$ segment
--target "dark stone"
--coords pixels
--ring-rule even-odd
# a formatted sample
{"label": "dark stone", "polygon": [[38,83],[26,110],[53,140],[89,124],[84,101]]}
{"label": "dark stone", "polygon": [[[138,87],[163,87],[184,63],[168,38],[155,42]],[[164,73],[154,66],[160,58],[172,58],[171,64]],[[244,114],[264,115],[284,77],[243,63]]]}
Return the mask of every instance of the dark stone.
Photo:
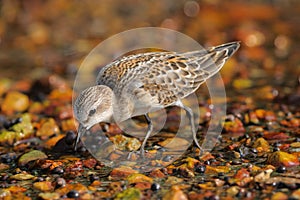
{"label": "dark stone", "polygon": [[74,131],[68,131],[66,134],[65,141],[67,145],[72,145],[74,142],[76,138],[76,133],[75,135]]}
{"label": "dark stone", "polygon": [[288,169],[284,166],[279,166],[276,170],[276,172],[281,173],[285,173],[287,170]]}
{"label": "dark stone", "polygon": [[154,191],[156,191],[160,189],[160,184],[156,183],[153,183],[151,186],[151,190]]}
{"label": "dark stone", "polygon": [[79,192],[75,190],[72,190],[68,192],[67,195],[68,198],[79,198]]}
{"label": "dark stone", "polygon": [[206,169],[206,166],[202,165],[198,165],[200,166],[196,166],[195,171],[199,173],[204,173]]}
{"label": "dark stone", "polygon": [[95,180],[99,180],[99,176],[95,175],[96,174],[91,174],[89,177],[89,179],[91,183],[95,181]]}
{"label": "dark stone", "polygon": [[56,167],[51,171],[53,175],[54,174],[63,174],[64,173],[64,169],[60,167]]}

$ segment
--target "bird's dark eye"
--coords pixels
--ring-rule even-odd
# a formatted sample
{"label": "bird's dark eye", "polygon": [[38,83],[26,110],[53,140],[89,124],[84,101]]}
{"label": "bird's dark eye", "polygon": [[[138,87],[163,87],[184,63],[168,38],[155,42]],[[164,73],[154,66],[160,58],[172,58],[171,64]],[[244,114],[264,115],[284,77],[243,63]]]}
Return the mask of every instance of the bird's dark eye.
{"label": "bird's dark eye", "polygon": [[89,116],[91,116],[95,114],[96,113],[96,109],[93,109],[89,111]]}

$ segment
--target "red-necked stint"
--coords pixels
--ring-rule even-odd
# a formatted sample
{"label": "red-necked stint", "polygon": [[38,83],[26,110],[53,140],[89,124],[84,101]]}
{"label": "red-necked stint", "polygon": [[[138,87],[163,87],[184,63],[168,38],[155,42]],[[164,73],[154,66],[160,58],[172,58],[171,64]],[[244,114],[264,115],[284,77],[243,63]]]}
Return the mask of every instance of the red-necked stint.
{"label": "red-necked stint", "polygon": [[239,42],[233,42],[197,51],[184,53],[168,52],[157,52],[143,53],[127,56],[113,62],[102,68],[97,77],[97,85],[88,88],[81,92],[74,104],[74,114],[80,125],[75,145],[76,149],[83,130],[87,130],[96,124],[102,122],[120,122],[139,115],[144,115],[148,124],[148,129],[140,149],[141,155],[144,156],[144,150],[147,140],[151,134],[153,127],[148,113],[154,111],[170,106],[178,106],[186,111],[188,117],[190,122],[193,139],[198,148],[202,151],[197,139],[193,113],[191,109],[183,104],[181,100],[198,89],[201,84],[220,70],[226,61],[240,46]]}

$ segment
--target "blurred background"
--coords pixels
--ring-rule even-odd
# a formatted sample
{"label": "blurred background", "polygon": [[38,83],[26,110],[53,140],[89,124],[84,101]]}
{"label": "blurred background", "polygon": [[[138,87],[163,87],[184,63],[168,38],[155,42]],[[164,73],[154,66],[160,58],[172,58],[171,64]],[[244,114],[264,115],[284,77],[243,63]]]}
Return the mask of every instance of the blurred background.
{"label": "blurred background", "polygon": [[241,48],[227,64],[221,72],[226,86],[247,93],[249,88],[256,88],[255,93],[270,98],[280,95],[299,93],[300,57],[300,25],[300,0],[253,0],[249,1],[237,0],[226,1],[220,0],[162,0],[149,1],[135,0],[128,0],[124,1],[118,0],[107,1],[91,0],[87,1],[49,0],[2,0],[0,3],[1,7],[0,28],[0,78],[21,79],[33,79],[41,77],[47,74],[57,74],[73,82],[77,70],[85,56],[100,42],[117,33],[134,28],[151,26],[169,28],[186,34],[205,46],[211,46],[237,40],[241,41]]}

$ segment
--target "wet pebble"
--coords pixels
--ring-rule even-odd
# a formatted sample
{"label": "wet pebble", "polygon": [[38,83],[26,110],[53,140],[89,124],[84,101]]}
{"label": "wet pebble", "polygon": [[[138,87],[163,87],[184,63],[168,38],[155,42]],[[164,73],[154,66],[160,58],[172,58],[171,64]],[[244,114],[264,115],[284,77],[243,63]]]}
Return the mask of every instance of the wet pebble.
{"label": "wet pebble", "polygon": [[21,123],[22,122],[22,118],[20,117],[18,118],[16,118],[9,121],[5,121],[3,125],[4,127],[4,128],[8,129],[16,124]]}
{"label": "wet pebble", "polygon": [[205,161],[204,162],[205,165],[210,165],[211,163],[211,161],[209,160],[207,160]]}
{"label": "wet pebble", "polygon": [[65,141],[67,145],[72,145],[74,142],[76,138],[76,133],[75,135],[74,131],[68,131],[66,134]]}
{"label": "wet pebble", "polygon": [[281,151],[276,151],[278,152],[274,152],[268,156],[268,158],[267,162],[275,166],[284,166],[288,167],[295,166],[299,166],[299,164],[300,164],[297,156],[296,155]]}
{"label": "wet pebble", "polygon": [[1,108],[2,112],[9,115],[15,112],[22,112],[26,110],[29,106],[29,100],[28,96],[22,93],[16,91],[12,91],[8,93],[7,94],[3,101],[1,105]]}
{"label": "wet pebble", "polygon": [[212,195],[210,196],[205,198],[205,200],[218,200],[221,198],[217,195]]}
{"label": "wet pebble", "polygon": [[49,181],[43,181],[41,182],[36,182],[33,184],[33,188],[39,190],[46,192],[47,191],[52,191],[54,188],[51,182]]}
{"label": "wet pebble", "polygon": [[96,180],[99,180],[99,176],[95,175],[96,174],[91,174],[89,177],[90,182],[92,183]]}
{"label": "wet pebble", "polygon": [[64,173],[64,169],[60,167],[56,167],[51,171],[53,175],[54,174],[63,174]]}
{"label": "wet pebble", "polygon": [[223,179],[225,182],[229,184],[230,180],[230,177],[229,176],[225,176]]}
{"label": "wet pebble", "polygon": [[276,172],[281,173],[285,173],[287,170],[288,169],[284,166],[279,166],[276,170]]}
{"label": "wet pebble", "polygon": [[79,198],[79,192],[75,190],[72,190],[68,192],[67,195],[68,198]]}
{"label": "wet pebble", "polygon": [[1,155],[1,162],[4,163],[9,163],[13,162],[16,158],[16,154],[14,153],[9,153]]}
{"label": "wet pebble", "polygon": [[280,151],[280,148],[278,147],[274,147],[273,149],[273,153],[274,152]]}
{"label": "wet pebble", "polygon": [[243,162],[240,161],[242,160],[237,159],[233,160],[231,164],[234,165],[239,165]]}
{"label": "wet pebble", "polygon": [[63,187],[65,187],[66,183],[66,180],[63,178],[60,177],[56,179],[56,188]]}
{"label": "wet pebble", "polygon": [[44,137],[46,138],[54,135],[59,133],[60,131],[60,130],[56,122],[53,118],[49,118],[47,119],[42,119],[40,128],[38,130],[36,134],[38,136],[43,138]]}
{"label": "wet pebble", "polygon": [[170,190],[168,192],[167,191],[163,197],[164,200],[175,200],[173,199],[187,200],[188,198],[185,193],[184,193],[180,187],[176,186],[172,186]]}
{"label": "wet pebble", "polygon": [[195,170],[196,172],[200,173],[204,173],[206,169],[206,166],[202,165],[200,165],[196,167]]}
{"label": "wet pebble", "polygon": [[255,148],[251,148],[250,151],[251,153],[256,154],[258,153],[257,149]]}
{"label": "wet pebble", "polygon": [[160,189],[160,184],[156,183],[153,183],[151,186],[151,190],[154,191],[156,191]]}
{"label": "wet pebble", "polygon": [[271,200],[283,200],[285,199],[288,200],[286,199],[290,200],[292,199],[288,198],[288,197],[285,193],[281,192],[277,192],[272,195]]}
{"label": "wet pebble", "polygon": [[24,154],[19,158],[18,163],[19,166],[24,166],[30,162],[32,161],[46,159],[48,157],[44,152],[37,150],[33,150],[29,152]]}
{"label": "wet pebble", "polygon": [[37,177],[35,180],[35,182],[41,182],[46,180],[42,177]]}

